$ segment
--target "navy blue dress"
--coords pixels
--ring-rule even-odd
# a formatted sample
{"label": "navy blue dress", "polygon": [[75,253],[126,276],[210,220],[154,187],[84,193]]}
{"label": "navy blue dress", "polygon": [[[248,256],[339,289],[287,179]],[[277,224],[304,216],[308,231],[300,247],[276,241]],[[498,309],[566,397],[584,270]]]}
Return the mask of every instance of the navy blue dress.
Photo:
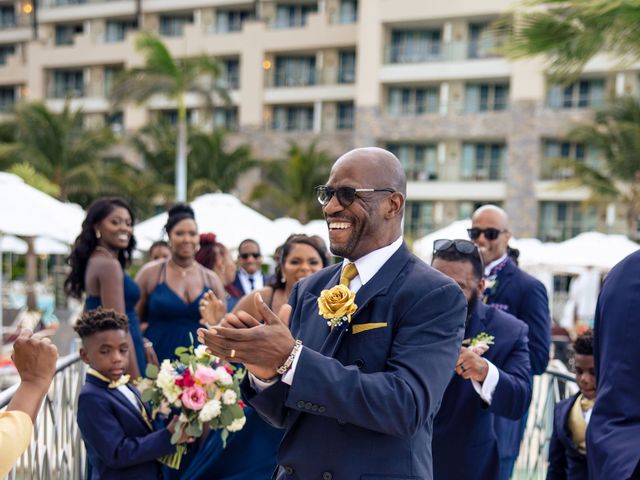
{"label": "navy blue dress", "polygon": [[175,348],[183,346],[187,347],[191,345],[190,334],[196,347],[197,345],[197,329],[203,326],[200,323],[199,303],[203,296],[210,288],[207,284],[203,274],[205,285],[199,296],[190,302],[186,302],[171,289],[166,282],[166,261],[160,270],[158,283],[149,295],[147,302],[145,319],[148,323],[148,327],[145,333],[146,338],[151,341],[159,362],[165,359],[173,360],[177,358],[175,354]]}
{"label": "navy blue dress", "polygon": [[[242,430],[229,435],[226,446],[224,448],[218,431],[209,433],[189,467],[184,473],[182,478],[192,480],[270,480],[277,465],[277,450],[284,434],[284,430],[273,427],[266,423],[251,406],[245,405],[244,412],[247,420]],[[272,309],[273,293],[267,305]]]}
{"label": "navy blue dress", "polygon": [[[125,312],[128,318],[129,324],[129,329],[135,350],[138,367],[143,376],[146,369],[146,360],[143,343],[143,337],[140,326],[140,323],[135,310],[135,307],[140,297],[140,289],[133,279],[125,272],[123,285],[125,305]],[[92,310],[102,306],[100,297],[95,295],[86,296],[85,305],[85,310]]]}

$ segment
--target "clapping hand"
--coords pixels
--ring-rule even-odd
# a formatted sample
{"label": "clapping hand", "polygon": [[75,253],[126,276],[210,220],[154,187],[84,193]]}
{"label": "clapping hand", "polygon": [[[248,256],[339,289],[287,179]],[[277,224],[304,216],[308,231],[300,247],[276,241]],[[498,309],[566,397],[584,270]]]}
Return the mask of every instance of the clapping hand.
{"label": "clapping hand", "polygon": [[213,291],[209,290],[199,302],[199,311],[202,318],[201,323],[208,326],[218,325],[224,317],[226,313],[226,307],[223,301],[217,298]]}
{"label": "clapping hand", "polygon": [[261,379],[271,379],[277,375],[276,369],[284,363],[293,349],[295,341],[291,334],[287,325],[291,310],[290,305],[284,305],[277,316],[264,302],[261,295],[257,292],[254,296],[255,305],[263,323],[245,311],[239,311],[238,315],[228,314],[220,325],[209,329],[198,329],[198,340],[209,348],[212,354],[229,361],[243,363],[252,374]]}

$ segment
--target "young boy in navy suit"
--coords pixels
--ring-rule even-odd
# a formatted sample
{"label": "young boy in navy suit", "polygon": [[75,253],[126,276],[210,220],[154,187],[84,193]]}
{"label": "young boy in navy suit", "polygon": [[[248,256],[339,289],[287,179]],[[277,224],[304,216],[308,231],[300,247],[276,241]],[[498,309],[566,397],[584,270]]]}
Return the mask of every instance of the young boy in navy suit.
{"label": "young boy in navy suit", "polygon": [[[99,308],[84,313],[74,328],[82,340],[81,359],[90,366],[86,376],[86,382],[79,395],[77,420],[86,447],[91,470],[90,479],[162,479],[161,465],[156,459],[176,452],[170,440],[175,428],[176,416],[165,428],[155,431],[150,419],[150,409],[143,403],[137,390],[129,384],[129,376],[124,374],[128,365],[128,344],[127,340],[128,324],[127,317],[112,310]],[[179,443],[192,440],[183,436]]]}
{"label": "young boy in navy suit", "polygon": [[573,344],[576,381],[580,389],[579,393],[558,403],[555,408],[553,433],[550,442],[547,480],[588,480],[588,474],[586,452],[586,431],[591,415],[596,393],[596,381],[593,350],[593,330],[587,330],[575,340]]}

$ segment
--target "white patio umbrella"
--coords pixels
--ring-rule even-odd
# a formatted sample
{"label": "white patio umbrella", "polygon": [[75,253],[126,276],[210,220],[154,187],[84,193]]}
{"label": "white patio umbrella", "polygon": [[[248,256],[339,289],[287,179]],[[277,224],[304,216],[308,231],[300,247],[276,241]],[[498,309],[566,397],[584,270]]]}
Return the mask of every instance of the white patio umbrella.
{"label": "white patio umbrella", "polygon": [[[84,213],[81,207],[71,204],[65,204],[27,184],[18,176],[4,172],[0,172],[0,203],[3,207],[0,211],[0,237],[7,234],[31,238],[45,236],[71,244],[80,231]],[[0,262],[0,300],[2,297],[2,262]],[[2,306],[0,301],[0,339],[2,332]]]}
{"label": "white patio umbrella", "polygon": [[[200,232],[212,232],[216,234],[218,241],[232,250],[236,249],[242,240],[253,237],[259,243],[264,254],[272,254],[280,243],[281,235],[272,221],[263,215],[247,206],[234,196],[222,193],[214,193],[201,196],[190,203],[195,213],[195,218]],[[147,250],[154,241],[165,238],[163,227],[167,220],[167,213],[161,213],[137,225],[134,230],[139,249]]]}
{"label": "white patio umbrella", "polygon": [[[34,243],[34,250],[37,255],[67,255],[70,251],[70,245],[64,243],[47,237],[36,237]],[[13,235],[3,235],[0,244],[0,251],[21,255],[26,254],[28,247],[27,242]]]}

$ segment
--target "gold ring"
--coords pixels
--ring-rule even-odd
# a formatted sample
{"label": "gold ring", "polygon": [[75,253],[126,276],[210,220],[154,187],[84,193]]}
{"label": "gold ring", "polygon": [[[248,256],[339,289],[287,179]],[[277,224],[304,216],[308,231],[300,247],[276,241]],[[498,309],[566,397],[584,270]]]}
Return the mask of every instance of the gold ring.
{"label": "gold ring", "polygon": [[236,350],[234,349],[232,349],[229,356],[230,358],[234,358],[236,353]]}

